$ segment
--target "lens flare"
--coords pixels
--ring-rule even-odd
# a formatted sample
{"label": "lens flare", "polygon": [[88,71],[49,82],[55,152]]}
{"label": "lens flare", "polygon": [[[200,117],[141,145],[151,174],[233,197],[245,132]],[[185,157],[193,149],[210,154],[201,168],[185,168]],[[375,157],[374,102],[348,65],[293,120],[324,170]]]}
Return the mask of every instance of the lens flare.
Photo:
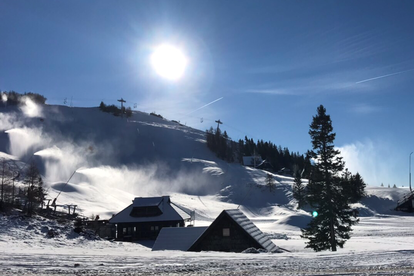
{"label": "lens flare", "polygon": [[153,67],[157,74],[158,74],[164,78],[171,80],[177,80],[181,78],[184,74],[188,61],[184,54],[177,48],[171,45],[163,44],[155,49],[155,50],[151,56],[151,63]]}

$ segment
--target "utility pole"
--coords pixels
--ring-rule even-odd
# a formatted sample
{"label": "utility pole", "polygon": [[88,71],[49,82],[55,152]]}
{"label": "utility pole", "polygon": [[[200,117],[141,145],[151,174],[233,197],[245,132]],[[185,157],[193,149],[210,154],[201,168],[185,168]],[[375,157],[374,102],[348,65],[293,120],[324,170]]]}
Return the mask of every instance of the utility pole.
{"label": "utility pole", "polygon": [[116,101],[121,102],[121,117],[123,117],[124,108],[123,107],[123,103],[127,102],[124,100],[123,100],[122,96],[121,99]]}
{"label": "utility pole", "polygon": [[219,125],[223,123],[219,120],[221,119],[215,121],[217,124],[218,122],[217,131],[219,130]]}

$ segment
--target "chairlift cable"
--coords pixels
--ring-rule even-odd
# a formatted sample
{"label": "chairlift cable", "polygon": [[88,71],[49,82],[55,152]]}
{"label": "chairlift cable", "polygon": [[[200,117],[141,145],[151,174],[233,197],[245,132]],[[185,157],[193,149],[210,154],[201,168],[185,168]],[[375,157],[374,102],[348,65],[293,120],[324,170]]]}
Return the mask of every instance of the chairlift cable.
{"label": "chairlift cable", "polygon": [[61,193],[64,187],[68,184],[70,180],[76,172],[76,170],[75,170],[67,181],[62,187],[55,199],[54,198],[53,202],[56,202],[57,199]]}

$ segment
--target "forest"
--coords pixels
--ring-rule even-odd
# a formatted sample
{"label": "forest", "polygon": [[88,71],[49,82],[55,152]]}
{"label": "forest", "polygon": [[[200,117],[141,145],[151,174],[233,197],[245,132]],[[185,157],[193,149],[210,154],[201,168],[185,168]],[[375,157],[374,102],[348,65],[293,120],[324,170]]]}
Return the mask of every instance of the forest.
{"label": "forest", "polygon": [[293,175],[296,171],[300,171],[303,177],[305,178],[309,176],[311,165],[310,159],[302,154],[296,152],[292,152],[286,147],[282,148],[269,141],[265,143],[262,139],[255,142],[251,137],[250,139],[246,136],[237,142],[231,140],[226,131],[222,132],[220,128],[214,129],[212,127],[208,130],[206,130],[206,135],[207,145],[210,150],[216,153],[217,157],[229,162],[237,162],[243,165],[243,156],[260,156],[262,160],[265,160],[261,168],[273,173],[282,172],[285,174]]}

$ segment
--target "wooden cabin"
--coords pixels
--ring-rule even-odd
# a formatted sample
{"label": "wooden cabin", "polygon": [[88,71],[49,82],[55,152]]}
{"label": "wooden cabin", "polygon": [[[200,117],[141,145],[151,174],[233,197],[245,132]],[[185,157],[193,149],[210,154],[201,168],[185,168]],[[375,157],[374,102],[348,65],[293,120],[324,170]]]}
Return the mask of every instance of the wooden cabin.
{"label": "wooden cabin", "polygon": [[411,212],[413,212],[414,210],[413,206],[414,196],[414,192],[412,191],[411,191],[398,201],[397,206],[395,209],[398,211]]}
{"label": "wooden cabin", "polygon": [[274,252],[278,251],[278,247],[264,234],[238,209],[233,210],[224,210],[213,222],[209,227],[176,228],[176,229],[163,228],[154,245],[153,250],[172,250],[195,251],[204,251],[241,252],[249,248],[262,249],[270,252]]}
{"label": "wooden cabin", "polygon": [[175,204],[171,202],[169,196],[163,196],[161,197],[147,197],[149,198],[138,197],[133,200],[132,204],[127,207],[109,220],[110,223],[115,225],[117,240],[131,241],[142,240],[155,240],[163,227],[184,227],[186,221],[191,221],[191,216],[184,211]]}

